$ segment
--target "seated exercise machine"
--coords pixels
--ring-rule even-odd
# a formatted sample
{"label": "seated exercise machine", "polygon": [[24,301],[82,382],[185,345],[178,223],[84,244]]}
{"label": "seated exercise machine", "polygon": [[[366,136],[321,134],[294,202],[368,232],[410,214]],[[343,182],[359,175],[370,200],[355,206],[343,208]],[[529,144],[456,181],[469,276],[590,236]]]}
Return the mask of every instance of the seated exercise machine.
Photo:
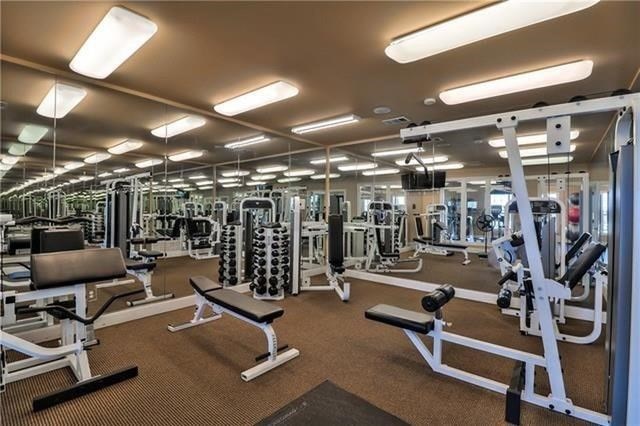
{"label": "seated exercise machine", "polygon": [[419,214],[414,215],[417,237],[412,239],[416,244],[415,250],[412,257],[417,257],[422,254],[428,254],[444,256],[451,256],[455,252],[463,253],[464,259],[461,265],[468,265],[471,261],[468,255],[468,246],[447,240],[441,238],[446,234],[446,230],[442,223],[438,222],[432,223],[433,235],[433,239],[425,235],[422,220],[423,215]]}
{"label": "seated exercise machine", "polygon": [[[218,284],[202,276],[196,276],[189,279],[190,284],[194,290],[196,301],[196,309],[193,319],[187,323],[179,325],[168,325],[168,331],[175,332],[216,320],[221,318],[223,313],[228,314],[260,329],[264,332],[267,339],[268,347],[268,353],[256,357],[256,361],[267,360],[241,373],[241,378],[245,381],[249,381],[299,356],[299,351],[293,348],[279,354],[279,352],[289,347],[285,345],[278,348],[277,336],[272,326],[273,321],[284,314],[284,309],[268,302],[254,299],[250,296],[242,294],[233,290],[223,288]],[[213,315],[208,317],[204,316],[207,305],[213,310]]]}
{"label": "seated exercise machine", "polygon": [[[4,291],[0,293],[3,306],[52,298],[56,299],[71,297],[68,301],[60,301],[45,305],[19,309],[18,313],[45,313],[59,320],[61,331],[60,347],[43,347],[4,331],[0,331],[0,390],[10,383],[58,369],[69,367],[75,376],[77,383],[70,387],[40,396],[33,400],[33,411],[38,411],[81,396],[136,376],[139,372],[136,366],[124,368],[109,374],[95,376],[91,373],[88,355],[88,347],[96,343],[93,337],[93,324],[116,299],[132,296],[143,290],[132,291],[112,296],[92,317],[85,317],[87,310],[86,284],[124,277],[126,273],[123,257],[119,249],[89,249],[31,255],[31,290],[26,292]],[[12,350],[23,354],[27,357],[16,361],[9,360],[6,350]]]}
{"label": "seated exercise machine", "polygon": [[221,228],[219,224],[211,219],[206,217],[192,217],[186,219],[186,229],[187,249],[190,257],[197,260],[208,259],[215,257],[215,247],[220,242],[219,239]]}

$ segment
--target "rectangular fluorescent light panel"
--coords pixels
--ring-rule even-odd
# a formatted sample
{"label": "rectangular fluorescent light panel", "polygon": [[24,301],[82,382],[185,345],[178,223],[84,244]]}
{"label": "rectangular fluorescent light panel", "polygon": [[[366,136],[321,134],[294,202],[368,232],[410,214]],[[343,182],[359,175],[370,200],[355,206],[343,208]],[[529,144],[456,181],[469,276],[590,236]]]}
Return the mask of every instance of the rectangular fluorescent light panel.
{"label": "rectangular fluorescent light panel", "polygon": [[190,151],[187,151],[169,156],[169,160],[176,162],[184,161],[200,157],[204,154],[204,151],[201,151],[194,150]]}
{"label": "rectangular fluorescent light panel", "polygon": [[103,18],[78,51],[70,63],[70,68],[77,73],[93,78],[100,79],[106,78],[148,41],[157,32],[157,25],[148,19],[142,16],[121,7],[113,7]]}
{"label": "rectangular fluorescent light panel", "polygon": [[200,175],[194,175],[189,177],[189,179],[194,180],[206,179],[208,177],[200,173]]}
{"label": "rectangular fluorescent light panel", "polygon": [[263,181],[249,181],[244,184],[247,186],[257,186],[264,185],[267,183]]}
{"label": "rectangular fluorescent light panel", "polygon": [[6,165],[13,165],[17,163],[21,157],[9,155],[4,155],[6,156],[2,156],[2,158],[1,162]]}
{"label": "rectangular fluorescent light panel", "polygon": [[268,165],[270,166],[265,166],[255,169],[259,173],[275,173],[284,171],[288,170],[288,166],[278,165]]}
{"label": "rectangular fluorescent light panel", "polygon": [[107,151],[112,154],[116,155],[120,155],[126,153],[130,151],[136,150],[143,146],[143,142],[138,140],[131,139],[127,139],[121,143],[110,148],[109,147]]}
{"label": "rectangular fluorescent light panel", "polygon": [[405,149],[390,150],[382,151],[378,151],[371,153],[371,156],[376,157],[381,157],[390,156],[401,155],[418,152],[420,151],[420,148],[407,148]]}
{"label": "rectangular fluorescent light panel", "polygon": [[339,171],[353,171],[370,170],[376,168],[377,168],[377,164],[366,162],[362,162],[360,163],[356,163],[338,166]]}
{"label": "rectangular fluorescent light panel", "polygon": [[[434,170],[451,170],[460,169],[464,167],[465,166],[461,163],[449,163],[445,164],[437,164],[434,166],[429,166],[426,168],[430,171]],[[418,171],[424,171],[424,169],[421,165],[415,168]]]}
{"label": "rectangular fluorescent light panel", "polygon": [[138,162],[136,162],[135,165],[138,168],[146,168],[161,164],[164,162],[162,159],[149,159]]}
{"label": "rectangular fluorescent light panel", "polygon": [[212,190],[213,188],[213,186],[201,186],[203,187],[199,187],[198,190]]}
{"label": "rectangular fluorescent light panel", "polygon": [[249,178],[252,180],[263,181],[268,180],[272,180],[276,178],[278,176],[274,174],[259,174],[257,175],[253,175]]}
{"label": "rectangular fluorescent light panel", "polygon": [[87,96],[87,92],[82,88],[61,83],[55,83],[50,89],[38,107],[36,111],[39,115],[51,118],[63,118]]}
{"label": "rectangular fluorescent light panel", "polygon": [[244,147],[257,144],[266,142],[270,140],[270,138],[263,135],[253,137],[225,144],[224,147],[230,149],[235,149]]}
{"label": "rectangular fluorescent light panel", "polygon": [[238,182],[240,180],[237,178],[218,178],[217,181],[217,183],[223,184],[230,183]]}
{"label": "rectangular fluorescent light panel", "polygon": [[118,174],[123,173],[130,171],[130,169],[125,167],[124,168],[120,168],[113,170],[113,172]]}
{"label": "rectangular fluorescent light panel", "polygon": [[300,92],[295,86],[283,81],[277,81],[266,86],[254,90],[223,102],[214,106],[214,110],[219,113],[226,116],[232,116],[261,107],[296,96]]}
{"label": "rectangular fluorescent light panel", "polygon": [[246,176],[250,174],[250,172],[245,170],[234,170],[232,171],[223,172],[220,174],[224,177],[239,177]]}
{"label": "rectangular fluorescent light panel", "polygon": [[[326,174],[318,174],[310,176],[311,179],[316,180],[325,179]],[[331,173],[330,175],[329,173],[329,179],[338,178],[340,177],[340,174],[335,173]]]}
{"label": "rectangular fluorescent light panel", "polygon": [[78,181],[82,182],[85,181],[93,180],[93,178],[92,176],[88,176],[84,175],[86,176],[80,176],[78,179]]}
{"label": "rectangular fluorescent light panel", "polygon": [[97,176],[101,178],[110,176],[113,174],[110,172],[104,172],[100,174]]}
{"label": "rectangular fluorescent light panel", "polygon": [[[344,156],[337,156],[333,157],[330,157],[329,160],[330,163],[341,162],[348,161],[348,157]],[[311,159],[310,164],[314,165],[318,165],[325,164],[326,162],[326,158],[322,158],[320,159],[312,160]]]}
{"label": "rectangular fluorescent light panel", "polygon": [[409,63],[482,40],[582,10],[592,6],[600,0],[564,1],[515,1],[511,0],[498,3],[460,16],[393,40],[385,50],[385,55],[399,63]]}
{"label": "rectangular fluorescent light panel", "polygon": [[34,144],[40,141],[48,132],[48,128],[43,126],[29,124],[24,126],[21,132],[18,136],[18,141],[27,144]]}
{"label": "rectangular fluorescent light panel", "polygon": [[301,178],[297,177],[289,177],[287,178],[282,178],[277,180],[278,183],[284,183],[297,182],[302,180]]}
{"label": "rectangular fluorescent light panel", "polygon": [[582,80],[590,76],[593,68],[593,63],[590,59],[570,63],[523,73],[452,89],[440,93],[440,98],[446,105],[452,105],[510,94]]}
{"label": "rectangular fluorescent light panel", "polygon": [[243,186],[239,183],[225,183],[227,184],[222,184],[222,187],[225,188],[230,188]]}
{"label": "rectangular fluorescent light panel", "polygon": [[295,127],[291,129],[292,133],[301,134],[313,132],[354,123],[358,122],[360,119],[359,117],[352,114],[321,121],[311,123]]}
{"label": "rectangular fluorescent light panel", "polygon": [[530,158],[522,159],[522,165],[525,166],[537,165],[558,164],[562,164],[567,163],[573,161],[574,157],[572,156],[557,156],[553,157]]}
{"label": "rectangular fluorescent light panel", "polygon": [[[526,157],[547,156],[548,154],[546,145],[540,147],[530,148],[526,148],[520,149],[520,156],[524,158]],[[508,158],[507,150],[502,150],[498,152],[500,157],[504,159]],[[576,149],[576,144],[570,144],[570,152],[574,152]]]}
{"label": "rectangular fluorescent light panel", "polygon": [[309,176],[315,174],[315,171],[311,169],[298,169],[296,170],[291,170],[283,173],[284,176],[290,177]]}
{"label": "rectangular fluorescent light panel", "polygon": [[192,130],[203,126],[206,124],[206,120],[198,116],[188,115],[186,116],[167,124],[161,126],[152,130],[151,132],[154,136],[162,138],[169,138]]}
{"label": "rectangular fluorescent light panel", "polygon": [[68,170],[74,170],[80,168],[84,166],[84,164],[80,162],[71,162],[64,165],[64,168]]}
{"label": "rectangular fluorescent light panel", "polygon": [[213,181],[211,180],[205,180],[201,181],[198,181],[194,183],[198,186],[207,185],[212,185],[213,183]]}
{"label": "rectangular fluorescent light panel", "polygon": [[32,147],[32,145],[25,144],[21,143],[14,143],[9,146],[8,153],[12,155],[19,156],[23,156],[27,154]]}
{"label": "rectangular fluorescent light panel", "polygon": [[363,171],[362,175],[367,176],[372,176],[399,174],[400,170],[395,168],[380,168],[382,169],[369,170]]}
{"label": "rectangular fluorescent light panel", "polygon": [[88,164],[96,164],[106,160],[110,158],[111,156],[110,154],[106,153],[95,153],[86,158],[85,157],[84,162]]}
{"label": "rectangular fluorescent light panel", "polygon": [[[518,145],[541,144],[547,142],[547,133],[537,133],[539,134],[534,134],[519,136],[517,136]],[[491,147],[498,148],[506,147],[504,138],[495,138],[497,139],[492,139],[488,142]],[[578,130],[571,130],[570,135],[570,140],[575,140],[580,134]]]}

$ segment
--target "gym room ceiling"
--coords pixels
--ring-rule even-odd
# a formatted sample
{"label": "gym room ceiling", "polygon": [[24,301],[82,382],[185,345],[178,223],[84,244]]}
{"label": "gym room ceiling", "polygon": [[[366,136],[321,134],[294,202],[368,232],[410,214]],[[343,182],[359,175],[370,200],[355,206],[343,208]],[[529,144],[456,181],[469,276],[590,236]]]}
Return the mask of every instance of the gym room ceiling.
{"label": "gym room ceiling", "polygon": [[[204,156],[189,162],[195,166],[233,162],[238,154],[222,147],[225,143],[260,133],[271,135],[271,142],[254,146],[251,155],[257,157],[336,146],[367,157],[373,146],[356,142],[377,141],[376,150],[400,146],[397,136],[402,125],[382,124],[382,120],[405,115],[411,122],[440,121],[529,107],[538,102],[562,103],[577,95],[604,95],[620,88],[639,89],[640,51],[640,2],[603,1],[585,10],[500,35],[407,64],[399,64],[385,55],[385,47],[395,38],[485,6],[487,2],[104,2],[2,2],[2,100],[7,103],[2,130],[3,143],[14,141],[24,124],[35,119],[34,111],[55,79],[83,85],[89,95],[58,125],[57,154],[61,160],[80,160],[98,149],[106,149],[126,131],[127,136],[148,142],[141,150],[109,160],[115,165],[195,148],[207,151]],[[159,30],[146,44],[104,80],[95,80],[72,72],[68,63],[112,6],[123,6],[152,20]],[[587,58],[594,62],[592,75],[581,81],[456,105],[445,105],[437,96],[446,89]],[[450,156],[470,167],[495,165],[503,162],[485,142],[498,134],[493,128],[446,135],[436,146],[436,153]],[[212,105],[280,79],[295,85],[300,93],[292,98],[228,118],[215,112]],[[574,162],[589,163],[612,118],[609,113],[576,120],[573,124],[580,130]],[[182,137],[171,138],[169,146],[149,135],[149,129],[184,115],[186,111],[206,118],[206,124]],[[352,113],[362,118],[358,123],[303,135],[292,134],[293,126]],[[392,111],[378,116],[372,110],[381,105]],[[425,106],[424,98],[437,98],[435,105]],[[52,142],[45,137],[40,151]]]}

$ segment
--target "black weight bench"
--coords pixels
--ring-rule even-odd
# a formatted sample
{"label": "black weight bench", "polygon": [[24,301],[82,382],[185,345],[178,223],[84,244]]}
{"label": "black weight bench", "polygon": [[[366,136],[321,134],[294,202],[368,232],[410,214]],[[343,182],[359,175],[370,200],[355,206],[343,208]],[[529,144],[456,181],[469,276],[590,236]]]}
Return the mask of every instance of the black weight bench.
{"label": "black weight bench", "polygon": [[404,329],[410,330],[422,334],[427,334],[433,330],[434,326],[434,319],[433,315],[422,313],[384,304],[380,304],[368,309],[365,313],[365,318]]}
{"label": "black weight bench", "polygon": [[[296,349],[290,349],[281,353],[279,351],[287,348],[288,346],[278,347],[276,334],[271,325],[273,321],[284,314],[284,309],[276,305],[261,300],[257,300],[233,290],[223,288],[218,284],[203,276],[190,277],[189,282],[194,290],[196,302],[196,310],[192,320],[184,324],[168,326],[169,331],[174,332],[179,331],[219,319],[225,313],[259,328],[265,333],[268,344],[268,353],[256,357],[256,361],[266,358],[263,362],[241,373],[241,378],[245,381],[249,381],[273,369],[298,356],[300,352]],[[214,315],[205,318],[204,313],[206,306],[210,307]]]}

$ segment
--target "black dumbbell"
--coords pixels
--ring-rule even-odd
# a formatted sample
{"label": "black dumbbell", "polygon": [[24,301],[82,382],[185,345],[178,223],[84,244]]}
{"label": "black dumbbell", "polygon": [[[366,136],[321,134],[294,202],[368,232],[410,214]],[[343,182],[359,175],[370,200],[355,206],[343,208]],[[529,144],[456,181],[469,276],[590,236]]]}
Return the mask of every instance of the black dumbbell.
{"label": "black dumbbell", "polygon": [[277,277],[275,276],[273,276],[269,278],[269,284],[273,286],[277,285],[278,283],[279,282]]}
{"label": "black dumbbell", "polygon": [[267,275],[266,274],[266,269],[261,267],[256,269],[256,273],[261,276]]}
{"label": "black dumbbell", "polygon": [[265,285],[261,285],[256,288],[256,292],[260,295],[264,295],[267,290],[267,286]]}
{"label": "black dumbbell", "polygon": [[279,291],[278,287],[269,287],[268,291],[270,296],[275,296],[277,295]]}
{"label": "black dumbbell", "polygon": [[273,258],[272,260],[271,258],[271,265],[274,266],[278,266],[279,264],[279,260],[277,258]]}
{"label": "black dumbbell", "polygon": [[230,285],[236,285],[238,281],[238,278],[234,276],[235,277],[230,277],[229,280],[228,279]]}

